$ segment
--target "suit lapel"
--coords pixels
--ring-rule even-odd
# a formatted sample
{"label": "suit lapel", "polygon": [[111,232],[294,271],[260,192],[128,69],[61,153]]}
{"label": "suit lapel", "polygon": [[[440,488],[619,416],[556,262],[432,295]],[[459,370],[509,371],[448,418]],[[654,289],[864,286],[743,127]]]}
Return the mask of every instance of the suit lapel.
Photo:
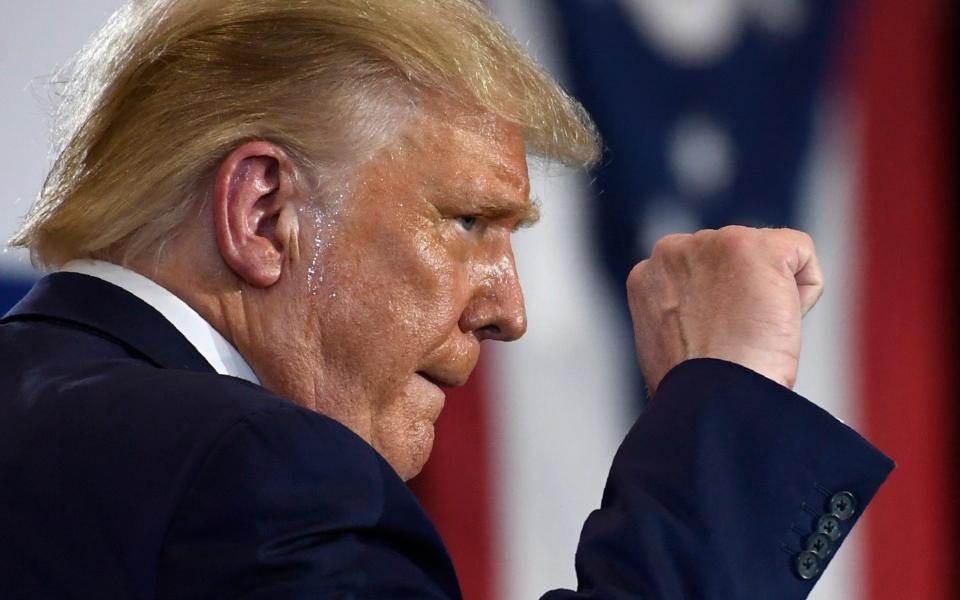
{"label": "suit lapel", "polygon": [[51,274],[38,281],[28,294],[3,317],[0,322],[34,319],[44,319],[64,321],[94,330],[133,350],[157,366],[205,372],[216,372],[213,368],[184,336],[154,308],[123,289],[95,277],[76,273],[63,272]]}

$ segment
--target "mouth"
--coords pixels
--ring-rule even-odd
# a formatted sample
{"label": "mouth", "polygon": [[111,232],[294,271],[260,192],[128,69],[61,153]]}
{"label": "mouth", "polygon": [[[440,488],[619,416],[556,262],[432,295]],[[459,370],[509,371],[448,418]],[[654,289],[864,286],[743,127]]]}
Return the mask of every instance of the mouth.
{"label": "mouth", "polygon": [[424,371],[417,371],[416,374],[435,386],[441,389],[460,387],[466,383],[466,378],[457,378],[451,375],[443,375],[436,373],[431,373]]}

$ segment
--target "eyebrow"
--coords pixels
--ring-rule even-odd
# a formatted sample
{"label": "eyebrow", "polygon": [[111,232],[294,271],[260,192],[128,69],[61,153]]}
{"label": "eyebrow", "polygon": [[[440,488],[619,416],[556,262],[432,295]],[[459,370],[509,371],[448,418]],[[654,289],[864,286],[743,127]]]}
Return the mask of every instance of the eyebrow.
{"label": "eyebrow", "polygon": [[524,216],[518,223],[515,229],[527,228],[532,227],[538,223],[541,217],[541,204],[539,200],[531,197],[528,201]]}
{"label": "eyebrow", "polygon": [[521,207],[505,204],[495,198],[486,197],[476,200],[471,209],[479,215],[495,220],[504,219],[519,219],[514,229],[529,228],[536,224],[540,219],[540,202],[533,198],[528,199],[527,204]]}

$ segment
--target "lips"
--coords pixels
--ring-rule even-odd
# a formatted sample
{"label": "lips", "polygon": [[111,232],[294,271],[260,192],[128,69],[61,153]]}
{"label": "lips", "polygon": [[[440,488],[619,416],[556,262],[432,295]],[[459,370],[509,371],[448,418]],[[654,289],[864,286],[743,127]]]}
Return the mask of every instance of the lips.
{"label": "lips", "polygon": [[426,357],[415,373],[428,382],[439,388],[453,388],[460,387],[466,384],[477,363],[479,356],[479,344],[471,344],[452,348],[446,347],[444,351],[438,352]]}
{"label": "lips", "polygon": [[418,371],[417,374],[434,385],[440,388],[449,388],[462,386],[466,381],[466,377],[461,379],[447,374],[437,373],[433,373],[425,371]]}

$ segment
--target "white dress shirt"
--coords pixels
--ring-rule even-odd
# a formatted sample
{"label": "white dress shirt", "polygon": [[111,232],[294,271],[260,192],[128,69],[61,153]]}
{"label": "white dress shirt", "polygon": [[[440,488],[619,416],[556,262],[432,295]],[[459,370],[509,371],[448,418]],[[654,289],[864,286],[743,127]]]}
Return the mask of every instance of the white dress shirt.
{"label": "white dress shirt", "polygon": [[227,340],[199,314],[178,297],[152,280],[134,271],[112,263],[96,260],[73,260],[64,265],[60,271],[84,274],[95,277],[124,289],[157,310],[192,344],[203,357],[219,374],[237,377],[259,385],[259,380],[249,365],[231,343]]}

